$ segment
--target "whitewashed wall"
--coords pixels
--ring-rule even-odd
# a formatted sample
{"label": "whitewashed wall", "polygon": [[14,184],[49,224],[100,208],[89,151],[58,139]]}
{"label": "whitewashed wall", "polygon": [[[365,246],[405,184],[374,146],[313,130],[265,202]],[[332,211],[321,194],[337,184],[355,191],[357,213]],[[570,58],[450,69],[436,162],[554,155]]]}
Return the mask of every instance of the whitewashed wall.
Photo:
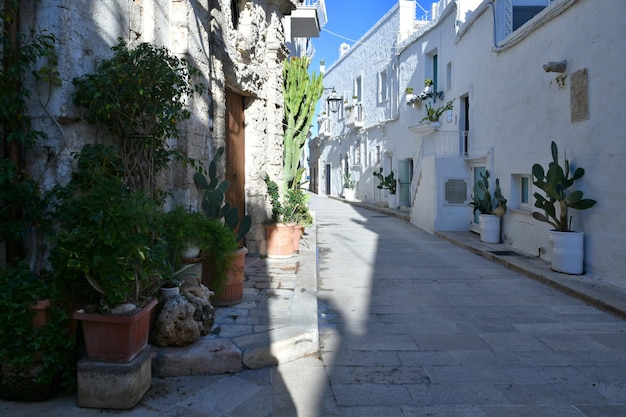
{"label": "whitewashed wall", "polygon": [[[626,28],[623,18],[626,3],[585,0],[559,0],[497,45],[494,36],[494,11],[491,1],[460,0],[439,9],[436,22],[401,44],[398,56],[389,56],[390,116],[373,125],[371,119],[366,123],[369,152],[378,145],[391,157],[395,169],[398,159],[413,158],[416,169],[411,189],[419,191],[411,212],[411,221],[428,231],[445,230],[470,230],[471,207],[447,206],[441,200],[443,179],[451,177],[468,179],[468,197],[471,193],[471,164],[480,162],[491,171],[492,178],[499,178],[503,193],[509,200],[509,211],[503,219],[504,244],[534,254],[547,247],[547,224],[534,220],[531,215],[532,207],[519,208],[518,181],[519,175],[530,175],[532,165],[536,162],[546,166],[550,160],[550,141],[557,141],[562,159],[565,153],[573,167],[584,167],[587,175],[576,185],[587,197],[596,199],[599,203],[589,211],[573,212],[573,228],[585,232],[585,263],[588,274],[623,280],[623,252],[626,247],[626,213],[620,208],[626,201],[620,182],[626,171],[626,143],[621,137],[626,121],[622,115],[621,97],[626,93],[622,70],[626,57],[622,52]],[[450,123],[444,122],[442,129],[453,132],[462,129],[462,98],[469,101],[470,148],[467,158],[458,158],[457,162],[425,159],[418,163],[423,136],[412,129],[425,113],[424,106],[416,108],[404,105],[404,89],[409,85],[419,91],[426,77],[430,78],[427,55],[435,50],[439,58],[439,87],[445,91],[445,100],[456,99]],[[384,64],[360,67],[346,56],[330,67],[325,78],[325,86],[346,85],[358,74],[372,80]],[[571,79],[573,72],[586,69],[588,77],[589,119],[571,122]],[[363,168],[365,181],[359,183],[359,198],[375,203],[384,201],[384,195],[374,193],[374,181],[367,181],[377,164]],[[564,87],[557,82],[558,73],[544,71],[542,66],[550,61],[567,60]],[[328,160],[344,150],[334,145],[321,151]],[[368,115],[377,114],[365,98],[363,111]],[[447,83],[446,66],[451,63],[451,82]],[[390,28],[374,26],[372,31]]]}

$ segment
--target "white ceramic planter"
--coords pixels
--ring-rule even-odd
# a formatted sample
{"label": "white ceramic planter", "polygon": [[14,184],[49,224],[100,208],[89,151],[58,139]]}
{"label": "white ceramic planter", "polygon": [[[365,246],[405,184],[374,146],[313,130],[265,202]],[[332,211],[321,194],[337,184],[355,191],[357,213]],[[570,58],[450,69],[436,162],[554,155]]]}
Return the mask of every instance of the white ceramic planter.
{"label": "white ceramic planter", "polygon": [[343,191],[343,195],[346,200],[350,201],[354,201],[356,198],[355,196],[356,194],[354,189],[344,188]]}
{"label": "white ceramic planter", "polygon": [[561,232],[554,230],[548,231],[549,239],[549,247],[550,251],[551,267],[554,271],[578,275],[583,274],[584,246],[584,232]]}
{"label": "white ceramic planter", "polygon": [[175,296],[180,294],[180,290],[179,287],[161,287],[160,290],[163,299],[169,299],[175,297]]}
{"label": "white ceramic planter", "polygon": [[500,243],[500,217],[492,214],[479,214],[480,234],[480,241],[487,243]]}
{"label": "white ceramic planter", "polygon": [[397,209],[398,207],[398,195],[389,193],[388,196],[388,205],[390,209]]}

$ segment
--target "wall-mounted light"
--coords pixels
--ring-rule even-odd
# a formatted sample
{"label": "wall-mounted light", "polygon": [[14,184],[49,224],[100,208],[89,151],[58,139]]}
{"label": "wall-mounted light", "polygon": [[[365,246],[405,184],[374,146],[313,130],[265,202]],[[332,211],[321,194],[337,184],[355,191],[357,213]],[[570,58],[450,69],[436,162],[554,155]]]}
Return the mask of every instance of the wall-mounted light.
{"label": "wall-mounted light", "polygon": [[[328,104],[329,108],[330,111],[334,113],[338,113],[340,105],[343,100],[342,98],[338,96],[334,87],[332,87],[332,89],[331,93],[327,98],[326,100]],[[331,89],[329,88],[325,88],[324,90]]]}
{"label": "wall-mounted light", "polygon": [[557,72],[561,73],[565,72],[566,68],[566,63],[567,63],[566,59],[561,61],[551,61],[546,64],[542,65],[545,72]]}

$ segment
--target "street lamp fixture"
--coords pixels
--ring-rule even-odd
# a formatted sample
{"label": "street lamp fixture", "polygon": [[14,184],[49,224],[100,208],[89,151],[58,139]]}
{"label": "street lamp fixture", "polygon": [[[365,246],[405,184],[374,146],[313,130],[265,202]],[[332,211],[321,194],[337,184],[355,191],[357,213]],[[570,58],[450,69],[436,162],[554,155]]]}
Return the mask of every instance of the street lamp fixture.
{"label": "street lamp fixture", "polygon": [[332,113],[336,113],[339,111],[339,107],[343,99],[337,95],[335,88],[333,86],[331,93],[326,100],[329,106],[329,108]]}

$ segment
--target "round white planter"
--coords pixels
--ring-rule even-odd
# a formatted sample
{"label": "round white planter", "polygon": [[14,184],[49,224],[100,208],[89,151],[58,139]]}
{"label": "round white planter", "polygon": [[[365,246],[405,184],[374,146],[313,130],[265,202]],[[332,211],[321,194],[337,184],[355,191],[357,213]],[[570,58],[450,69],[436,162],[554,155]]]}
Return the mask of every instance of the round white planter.
{"label": "round white planter", "polygon": [[487,243],[500,243],[500,217],[492,214],[479,214],[480,234],[480,241]]}
{"label": "round white planter", "polygon": [[554,230],[548,230],[551,267],[554,271],[578,275],[583,274],[584,244],[584,232],[561,232]]}
{"label": "round white planter", "polygon": [[350,201],[354,201],[356,198],[356,193],[354,189],[346,188],[344,188],[343,191],[343,195],[346,200]]}
{"label": "round white planter", "polygon": [[180,290],[179,287],[162,287],[160,288],[161,294],[163,299],[169,299],[175,297],[175,296],[180,294]]}
{"label": "round white planter", "polygon": [[398,195],[389,193],[388,196],[388,205],[390,209],[397,209],[398,207]]}

